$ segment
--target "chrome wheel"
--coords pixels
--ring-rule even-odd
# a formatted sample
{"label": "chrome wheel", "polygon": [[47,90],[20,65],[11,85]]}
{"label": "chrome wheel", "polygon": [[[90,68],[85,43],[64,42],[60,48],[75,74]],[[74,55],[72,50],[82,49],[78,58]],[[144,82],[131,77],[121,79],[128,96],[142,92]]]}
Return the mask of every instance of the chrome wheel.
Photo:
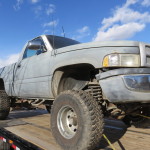
{"label": "chrome wheel", "polygon": [[57,118],[57,124],[59,131],[64,138],[70,139],[74,137],[77,131],[78,125],[76,111],[75,113],[74,109],[69,106],[65,106],[61,108],[58,113]]}

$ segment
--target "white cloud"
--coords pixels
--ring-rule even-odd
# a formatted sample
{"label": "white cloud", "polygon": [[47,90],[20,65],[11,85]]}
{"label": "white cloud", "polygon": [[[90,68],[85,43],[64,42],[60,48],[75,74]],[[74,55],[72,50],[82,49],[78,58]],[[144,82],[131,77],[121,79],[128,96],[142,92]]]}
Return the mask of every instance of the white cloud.
{"label": "white cloud", "polygon": [[[24,0],[16,0],[16,4],[12,7],[17,11],[21,8],[21,5],[26,1]],[[31,3],[34,4],[39,2],[41,0],[30,0]]]}
{"label": "white cloud", "polygon": [[[135,22],[131,23],[133,22],[121,25],[115,25],[107,30],[108,31],[99,31],[97,34],[95,39],[93,40],[95,41],[99,41],[114,40],[126,39],[131,37],[137,32],[139,32],[143,30],[145,26],[144,24],[134,23]],[[132,29],[131,31],[131,27],[135,27]]]}
{"label": "white cloud", "polygon": [[77,30],[77,35],[73,36],[72,38],[76,40],[79,40],[84,38],[85,37],[89,36],[90,34],[90,30],[88,26],[85,26]]}
{"label": "white cloud", "polygon": [[40,6],[38,6],[34,8],[34,12],[37,16],[40,15],[43,9],[42,6],[38,5]]}
{"label": "white cloud", "polygon": [[55,12],[56,7],[54,6],[56,5],[51,4],[50,3],[46,9],[46,14],[49,15]]}
{"label": "white cloud", "polygon": [[13,54],[9,56],[5,59],[1,59],[0,57],[0,68],[11,64],[17,62],[18,58],[19,58],[19,54]]}
{"label": "white cloud", "polygon": [[31,3],[35,4],[36,3],[40,1],[38,0],[31,0]]}
{"label": "white cloud", "polygon": [[[45,15],[46,14],[48,16],[54,13],[55,13],[55,9],[56,9],[55,5],[51,4],[47,5],[41,5],[43,4],[39,5],[35,7],[34,6],[34,10],[33,8],[35,14],[38,16],[42,14]],[[41,0],[32,0],[32,3],[36,3],[40,1]]]}
{"label": "white cloud", "polygon": [[80,33],[84,33],[89,31],[89,27],[88,26],[84,26],[83,28],[76,30]]}
{"label": "white cloud", "polygon": [[135,4],[140,0],[126,0],[126,4],[125,2],[124,7],[129,7],[131,5]]}
{"label": "white cloud", "polygon": [[51,29],[49,30],[47,29],[43,31],[43,34],[48,34],[53,35],[54,33],[55,32]]}
{"label": "white cloud", "polygon": [[17,11],[21,8],[22,3],[23,5],[24,0],[16,0],[16,4],[12,7]]}
{"label": "white cloud", "polygon": [[43,27],[56,27],[58,24],[58,20],[53,20],[55,21],[51,21],[47,23],[45,23],[44,22]]}
{"label": "white cloud", "polygon": [[142,4],[142,5],[147,7],[150,6],[150,0],[141,0],[143,1]]}
{"label": "white cloud", "polygon": [[43,34],[49,33],[50,31],[51,30],[46,30],[48,29],[44,30]]}
{"label": "white cloud", "polygon": [[150,23],[150,13],[148,12],[144,12],[142,13],[131,8],[129,7],[138,3],[139,3],[139,0],[127,0],[125,4],[123,5],[124,6],[118,7],[113,11],[113,15],[111,17],[105,18],[102,21],[102,25],[99,29],[94,39],[94,41],[111,40],[118,40],[127,39],[133,36],[138,32],[142,31],[145,27],[147,23]]}

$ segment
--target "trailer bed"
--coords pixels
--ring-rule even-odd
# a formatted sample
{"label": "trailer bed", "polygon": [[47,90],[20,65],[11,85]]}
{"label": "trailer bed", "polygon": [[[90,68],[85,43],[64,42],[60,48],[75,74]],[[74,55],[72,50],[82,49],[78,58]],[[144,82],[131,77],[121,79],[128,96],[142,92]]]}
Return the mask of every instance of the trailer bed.
{"label": "trailer bed", "polygon": [[[51,133],[50,126],[50,114],[48,114],[46,110],[40,109],[36,109],[38,110],[23,110],[11,111],[11,112],[8,119],[3,121],[0,121],[0,128],[1,130],[5,130],[15,135],[16,135],[25,141],[30,143],[34,145],[40,149],[47,150],[61,150],[61,148],[56,143]],[[118,121],[110,119],[105,119],[105,124],[104,133],[107,137],[113,144],[116,150],[150,150],[150,142],[149,144],[150,136],[150,128],[144,129],[142,129],[131,127],[127,129],[125,125],[120,121]],[[104,138],[103,137],[100,143],[99,150],[110,150],[110,147]],[[37,149],[36,147],[35,150]]]}

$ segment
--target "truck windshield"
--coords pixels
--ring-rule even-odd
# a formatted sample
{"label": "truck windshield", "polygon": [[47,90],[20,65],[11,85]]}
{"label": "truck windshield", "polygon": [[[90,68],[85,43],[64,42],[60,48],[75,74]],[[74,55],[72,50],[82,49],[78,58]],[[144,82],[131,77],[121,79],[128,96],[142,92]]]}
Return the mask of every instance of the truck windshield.
{"label": "truck windshield", "polygon": [[47,38],[54,50],[55,49],[56,49],[68,46],[73,45],[81,43],[79,42],[68,38],[56,36],[51,35],[47,35]]}

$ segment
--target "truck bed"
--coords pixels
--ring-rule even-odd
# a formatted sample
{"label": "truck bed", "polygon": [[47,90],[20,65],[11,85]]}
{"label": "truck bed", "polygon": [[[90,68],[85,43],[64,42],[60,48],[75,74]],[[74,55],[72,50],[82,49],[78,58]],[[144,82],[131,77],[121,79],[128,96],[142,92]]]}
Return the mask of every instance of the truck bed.
{"label": "truck bed", "polygon": [[[52,136],[50,128],[50,114],[48,114],[46,110],[40,109],[36,109],[38,110],[23,110],[11,111],[11,112],[8,119],[3,121],[0,121],[0,128],[9,131],[15,135],[19,136],[20,137],[26,141],[35,145],[41,149],[46,150],[61,150],[61,148],[56,143],[53,137]],[[110,119],[105,119],[105,124],[104,133],[107,137],[113,144],[116,150],[148,150],[150,149],[150,145],[149,141],[150,137],[150,128],[144,129],[139,129],[132,127],[131,127],[127,129],[125,125],[120,121],[118,121]],[[100,145],[98,149],[101,150],[108,150],[110,147],[104,138],[101,139]]]}

